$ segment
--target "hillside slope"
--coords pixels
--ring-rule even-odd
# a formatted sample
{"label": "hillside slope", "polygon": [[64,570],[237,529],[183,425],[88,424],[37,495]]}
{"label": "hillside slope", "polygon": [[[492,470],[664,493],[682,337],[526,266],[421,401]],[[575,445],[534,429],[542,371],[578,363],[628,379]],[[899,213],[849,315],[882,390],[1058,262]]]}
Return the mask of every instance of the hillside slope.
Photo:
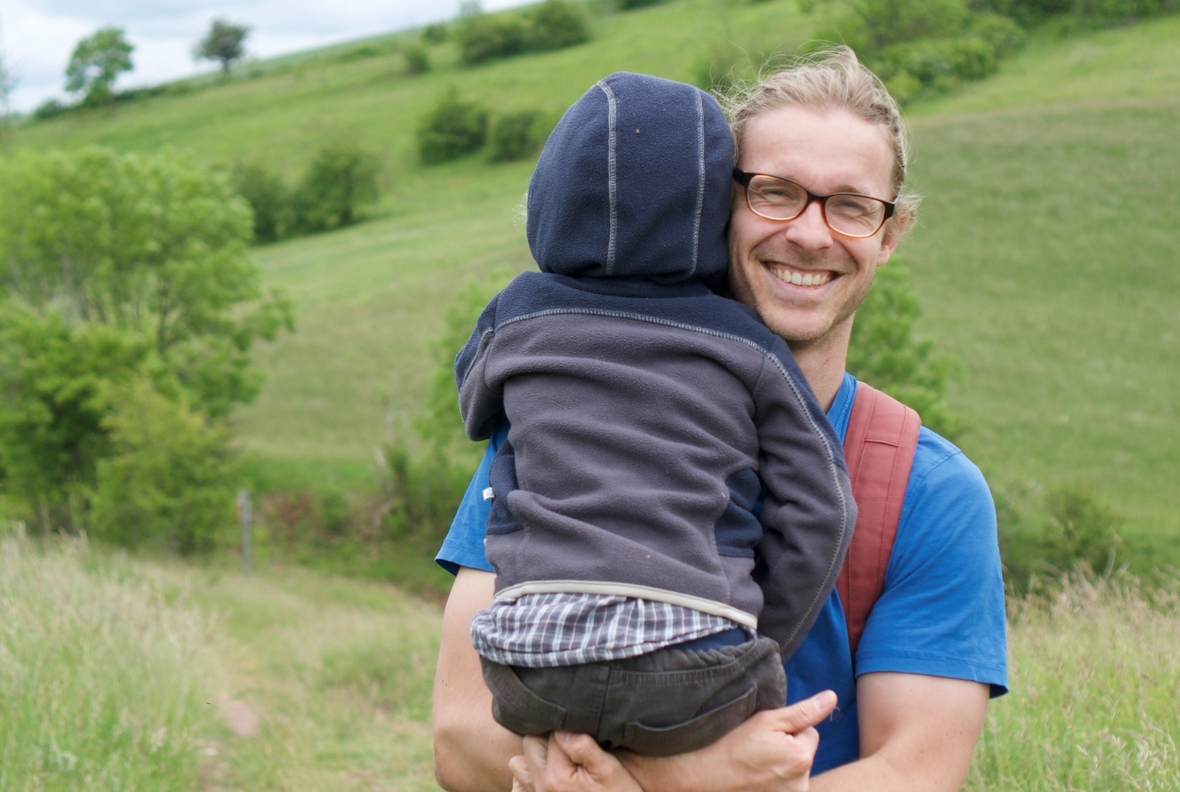
{"label": "hillside slope", "polygon": [[[1154,536],[1166,562],[1180,562],[1180,489],[1175,486],[1180,444],[1174,394],[1180,387],[1180,236],[1180,157],[1175,132],[1180,122],[1180,18],[1066,40],[1036,39],[992,79],[912,108],[916,182],[926,195],[921,226],[901,250],[926,313],[920,328],[965,364],[950,405],[972,423],[961,442],[999,491],[1030,499],[1052,484],[1081,481],[1128,519],[1129,532]],[[756,49],[771,39],[790,52],[811,25],[788,0],[730,7],[703,0],[682,0],[640,11],[595,18],[592,43],[561,52],[526,56],[474,69],[458,68],[450,44],[432,51],[437,70],[417,78],[399,76],[395,57],[294,68],[184,96],[151,100],[91,116],[66,117],[16,130],[7,145],[70,146],[92,141],[129,151],[181,145],[218,164],[255,158],[295,175],[314,146],[344,134],[383,151],[388,194],[374,220],[344,231],[256,250],[269,283],[287,288],[296,299],[300,330],[259,353],[270,380],[261,398],[238,417],[245,450],[267,466],[298,474],[363,476],[387,427],[386,414],[411,412],[425,382],[428,344],[441,331],[444,307],[465,278],[532,266],[514,210],[527,184],[531,163],[492,166],[475,157],[430,170],[415,163],[412,140],[417,119],[449,83],[499,111],[528,107],[559,110],[605,73],[625,68],[686,80],[695,61],[725,36]]]}

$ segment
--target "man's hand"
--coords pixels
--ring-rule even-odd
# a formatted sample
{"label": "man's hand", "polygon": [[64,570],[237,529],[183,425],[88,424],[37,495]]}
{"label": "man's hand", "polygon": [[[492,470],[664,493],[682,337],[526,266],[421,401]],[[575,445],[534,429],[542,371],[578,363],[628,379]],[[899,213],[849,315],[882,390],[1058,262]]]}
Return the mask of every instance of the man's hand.
{"label": "man's hand", "polygon": [[524,754],[513,758],[509,763],[514,775],[513,792],[645,792],[623,767],[617,758],[602,750],[592,738],[584,734],[574,734],[559,731],[552,734],[547,741],[534,737],[524,738]]}
{"label": "man's hand", "polygon": [[717,742],[697,751],[670,757],[644,757],[629,753],[619,754],[623,764],[646,792],[720,792],[727,790],[746,792],[806,792],[809,787],[810,772],[819,739],[814,727],[830,714],[836,705],[838,697],[829,690],[791,706],[759,712]]}

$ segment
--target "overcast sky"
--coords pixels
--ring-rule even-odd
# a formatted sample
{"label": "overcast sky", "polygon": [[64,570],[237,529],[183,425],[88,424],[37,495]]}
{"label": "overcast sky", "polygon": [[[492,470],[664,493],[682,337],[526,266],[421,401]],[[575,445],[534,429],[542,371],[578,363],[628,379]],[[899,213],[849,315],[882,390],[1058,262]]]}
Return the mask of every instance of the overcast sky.
{"label": "overcast sky", "polygon": [[[222,17],[253,28],[246,43],[249,56],[261,58],[452,18],[458,13],[458,0],[205,0],[0,0],[0,47],[19,81],[10,101],[14,110],[29,111],[49,97],[63,97],[64,70],[77,41],[104,26],[122,26],[135,49],[132,55],[134,70],[121,76],[118,87],[152,84],[216,68],[213,62],[194,63],[191,54],[194,43],[206,33],[213,18]],[[485,11],[522,4],[530,0],[483,0]]]}

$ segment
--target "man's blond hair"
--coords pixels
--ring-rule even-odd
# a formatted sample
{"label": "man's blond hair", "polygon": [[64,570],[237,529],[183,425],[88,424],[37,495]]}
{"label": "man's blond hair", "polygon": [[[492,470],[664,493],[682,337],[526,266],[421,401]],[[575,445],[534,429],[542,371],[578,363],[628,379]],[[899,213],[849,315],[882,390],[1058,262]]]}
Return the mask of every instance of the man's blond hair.
{"label": "man's blond hair", "polygon": [[738,88],[724,100],[740,156],[745,131],[750,122],[763,114],[785,107],[797,107],[819,111],[844,110],[872,125],[881,128],[893,152],[892,186],[897,204],[894,223],[902,231],[912,227],[920,196],[905,188],[909,157],[908,136],[897,104],[878,77],[859,62],[854,52],[846,46],[834,46],[796,60],[786,68],[759,79],[756,84]]}

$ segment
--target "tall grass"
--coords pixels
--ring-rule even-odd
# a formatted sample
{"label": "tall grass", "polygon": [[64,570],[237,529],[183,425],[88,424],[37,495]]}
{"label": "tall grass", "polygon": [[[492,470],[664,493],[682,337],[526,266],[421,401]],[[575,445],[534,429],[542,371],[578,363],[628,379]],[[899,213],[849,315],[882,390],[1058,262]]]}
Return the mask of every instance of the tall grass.
{"label": "tall grass", "polygon": [[160,580],[135,576],[117,577],[83,569],[88,553],[75,543],[42,552],[20,534],[0,539],[0,790],[191,790],[199,784],[200,734],[208,729],[212,716],[206,701],[214,665],[210,652],[211,624],[198,611],[167,605]]}
{"label": "tall grass", "polygon": [[974,790],[1036,792],[1087,790],[1176,790],[1180,782],[1180,588],[1175,583],[1146,593],[1133,578],[1096,579],[1090,575],[1069,576],[1053,595],[1037,594],[1013,602],[1009,618],[1011,694],[993,703],[966,789]]}

